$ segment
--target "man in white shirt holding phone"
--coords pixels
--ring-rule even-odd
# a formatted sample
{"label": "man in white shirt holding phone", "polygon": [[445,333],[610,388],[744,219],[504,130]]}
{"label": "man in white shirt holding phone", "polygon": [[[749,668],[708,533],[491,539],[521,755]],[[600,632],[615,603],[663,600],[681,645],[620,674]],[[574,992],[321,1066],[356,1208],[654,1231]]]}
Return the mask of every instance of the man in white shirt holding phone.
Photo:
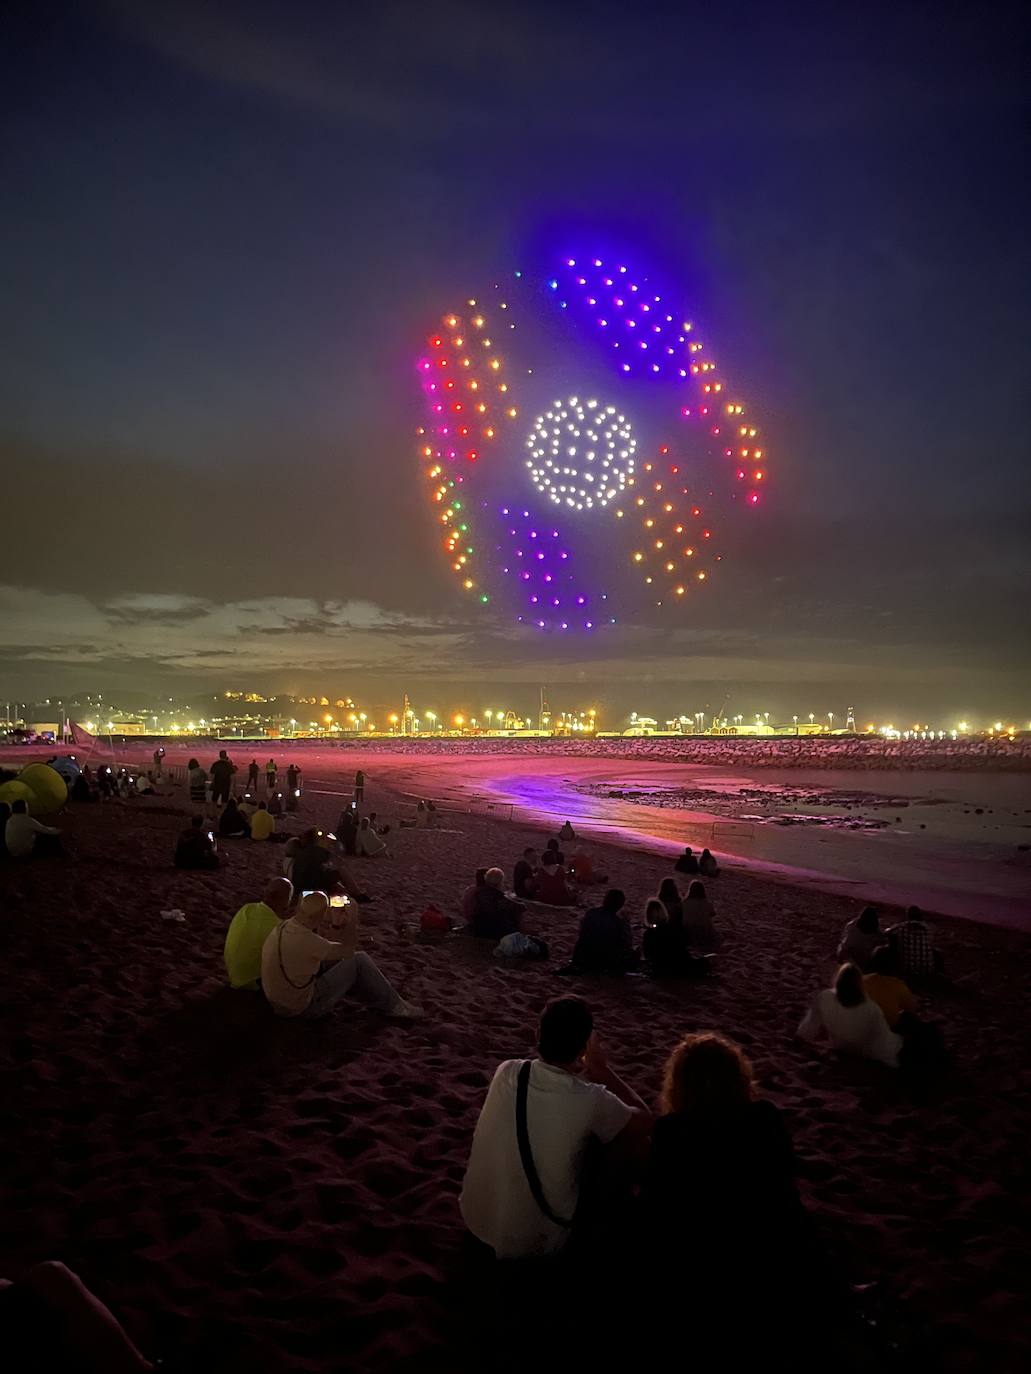
{"label": "man in white shirt holding phone", "polygon": [[[267,938],[262,949],[261,981],[264,994],[276,1013],[288,1017],[318,1018],[329,1014],[335,1005],[352,990],[364,1001],[386,1016],[401,1020],[419,1019],[423,1010],[403,1000],[367,954],[357,949],[358,936],[357,913],[349,902],[330,908],[330,900],[323,891],[305,893],[295,916],[279,925]],[[330,940],[317,933],[332,911],[334,932],[339,931],[339,939]],[[332,966],[321,974],[322,963]]]}

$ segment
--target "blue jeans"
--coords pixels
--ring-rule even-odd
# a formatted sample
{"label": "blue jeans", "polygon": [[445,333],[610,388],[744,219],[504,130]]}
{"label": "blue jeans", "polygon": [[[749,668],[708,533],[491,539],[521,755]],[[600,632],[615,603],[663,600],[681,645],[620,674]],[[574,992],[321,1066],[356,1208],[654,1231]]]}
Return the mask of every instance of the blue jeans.
{"label": "blue jeans", "polygon": [[359,951],[353,957],[339,960],[315,981],[313,998],[302,1015],[306,1018],[318,1018],[329,1014],[335,1005],[354,989],[364,1002],[381,1011],[388,1012],[397,1000],[396,992],[368,954]]}

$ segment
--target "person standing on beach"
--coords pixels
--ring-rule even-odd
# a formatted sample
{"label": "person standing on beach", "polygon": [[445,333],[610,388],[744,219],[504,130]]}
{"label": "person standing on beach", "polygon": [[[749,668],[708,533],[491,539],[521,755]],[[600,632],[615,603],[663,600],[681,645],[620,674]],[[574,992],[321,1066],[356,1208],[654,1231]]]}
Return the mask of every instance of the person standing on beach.
{"label": "person standing on beach", "polygon": [[[314,1019],[327,1015],[337,1003],[353,989],[361,999],[388,1017],[404,1020],[418,1019],[424,1013],[397,993],[367,953],[358,950],[357,914],[352,907],[339,908],[345,916],[334,928],[339,930],[340,940],[329,940],[316,933],[331,911],[326,893],[317,890],[302,899],[296,915],[270,931],[261,950],[261,985],[274,1011],[282,1017]],[[331,965],[327,972],[319,974],[323,964]]]}
{"label": "person standing on beach", "polygon": [[364,798],[365,775],[363,769],[356,770],[354,786],[354,800],[359,803],[363,802]]}
{"label": "person standing on beach", "polygon": [[212,800],[213,804],[225,803],[229,801],[231,793],[233,777],[236,771],[236,767],[228,757],[225,749],[219,751],[219,757],[212,765],[210,771],[212,782]]}
{"label": "person standing on beach", "polygon": [[266,778],[266,786],[269,793],[274,792],[276,785],[278,772],[276,763],[274,759],[270,758],[265,766]]}
{"label": "person standing on beach", "polygon": [[563,1250],[574,1226],[580,1194],[584,1151],[592,1140],[606,1146],[625,1131],[645,1136],[653,1120],[643,1100],[610,1067],[595,1035],[591,1008],[579,997],[562,997],[548,1002],[539,1022],[537,1059],[507,1060],[496,1070],[476,1126],[459,1204],[467,1229],[501,1259],[524,1259],[551,1255]]}
{"label": "person standing on beach", "polygon": [[253,793],[257,791],[259,782],[259,767],[255,758],[252,758],[248,767],[247,790]]}

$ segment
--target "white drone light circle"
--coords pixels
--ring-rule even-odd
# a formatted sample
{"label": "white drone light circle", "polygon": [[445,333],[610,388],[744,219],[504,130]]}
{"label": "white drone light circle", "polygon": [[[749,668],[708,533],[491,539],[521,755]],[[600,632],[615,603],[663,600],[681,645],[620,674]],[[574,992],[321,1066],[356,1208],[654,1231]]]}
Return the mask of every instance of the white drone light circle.
{"label": "white drone light circle", "polygon": [[557,400],[537,418],[526,445],[531,455],[525,462],[536,489],[562,507],[579,511],[606,506],[634,484],[634,456],[636,444],[629,421],[614,406],[601,404],[597,399],[582,400],[574,395],[565,401]]}

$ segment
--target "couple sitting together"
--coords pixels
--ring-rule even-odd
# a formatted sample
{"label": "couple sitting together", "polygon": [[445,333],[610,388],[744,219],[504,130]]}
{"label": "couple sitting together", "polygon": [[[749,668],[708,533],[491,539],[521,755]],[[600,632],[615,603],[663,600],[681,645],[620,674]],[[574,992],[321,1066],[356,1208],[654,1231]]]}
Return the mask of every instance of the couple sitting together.
{"label": "couple sitting together", "polygon": [[289,913],[294,895],[293,885],[287,878],[276,878],[269,883],[261,901],[245,905],[235,914],[225,938],[224,959],[231,987],[261,991],[278,1016],[313,1019],[325,1016],[352,988],[361,1000],[392,1019],[416,1020],[423,1012],[400,996],[367,953],[358,949],[359,925],[357,910],[344,896],[331,899],[322,890],[305,894],[291,917]]}

